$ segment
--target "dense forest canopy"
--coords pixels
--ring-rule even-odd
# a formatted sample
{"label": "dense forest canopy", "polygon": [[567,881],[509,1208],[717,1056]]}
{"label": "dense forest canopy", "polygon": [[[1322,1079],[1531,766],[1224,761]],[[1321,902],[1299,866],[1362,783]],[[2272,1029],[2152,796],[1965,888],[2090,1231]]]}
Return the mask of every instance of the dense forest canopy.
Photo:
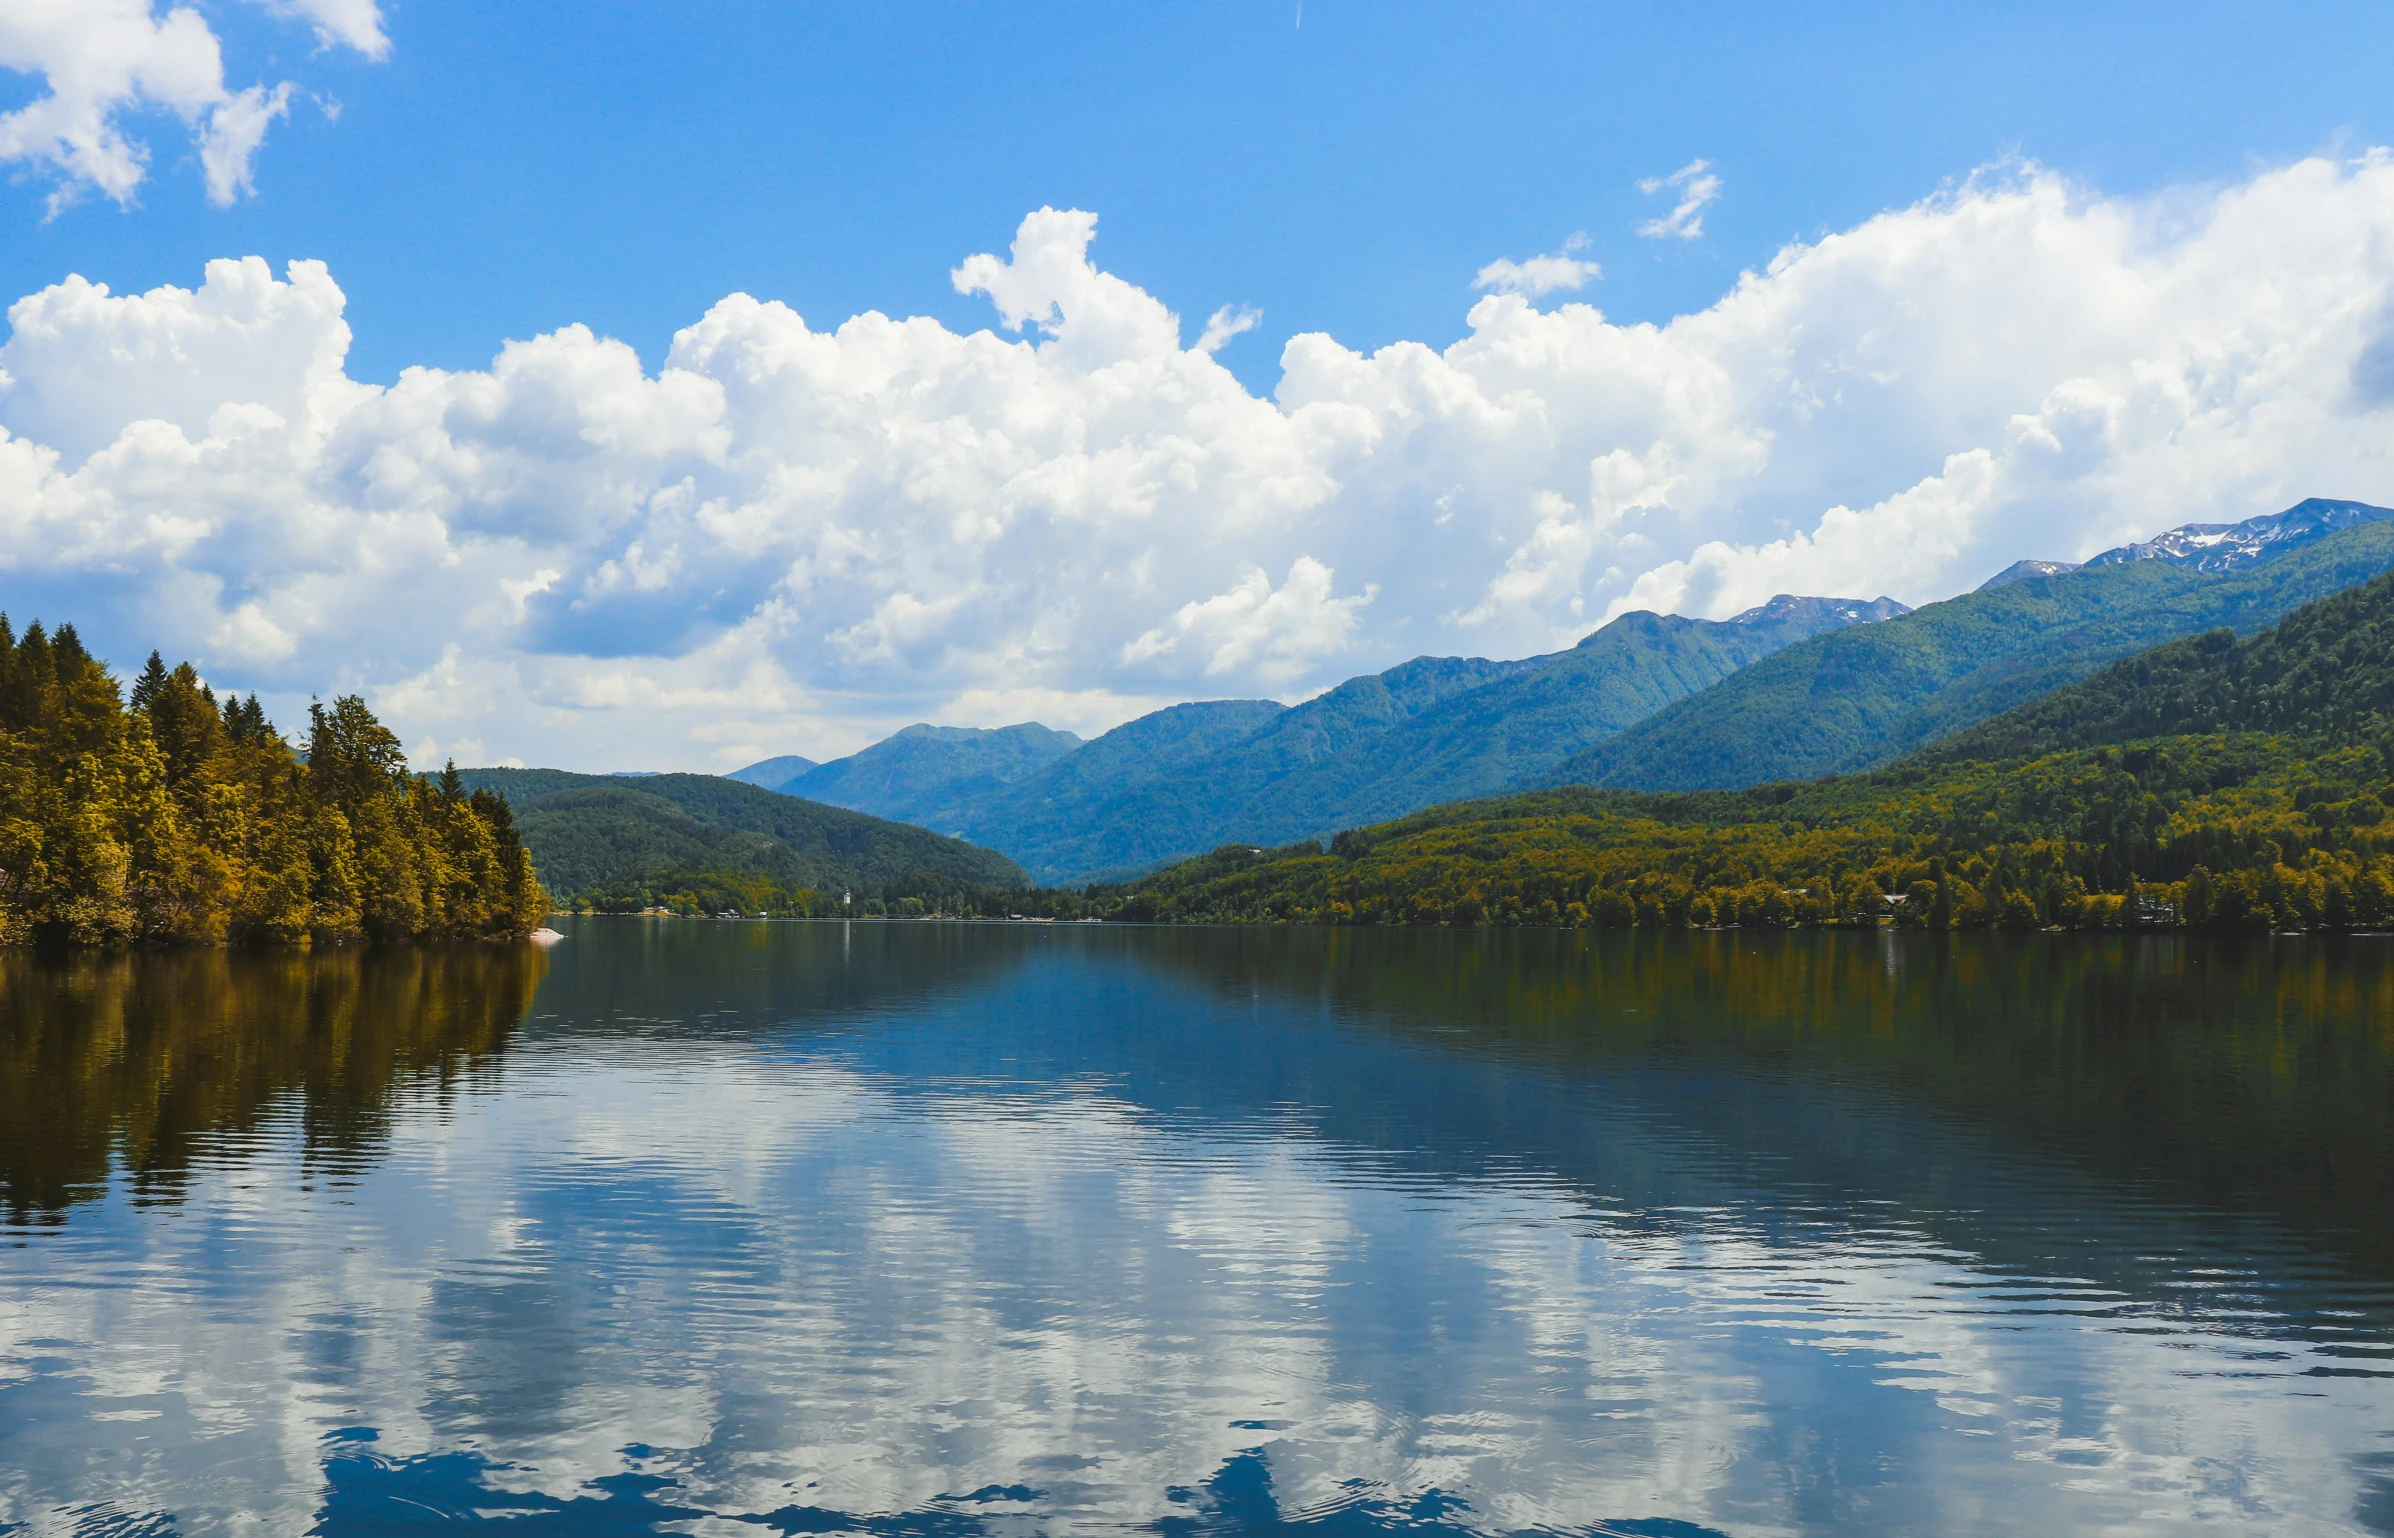
{"label": "dense forest canopy", "polygon": [[503,798],[467,790],[453,772],[433,781],[409,774],[400,744],[355,695],[311,707],[305,754],[294,753],[253,697],[219,701],[188,663],[169,669],[155,652],[128,696],[69,626],[29,625],[20,638],[0,615],[0,944],[49,939],[78,944],[272,942],[381,938],[522,936],[542,922],[548,903]]}
{"label": "dense forest canopy", "polygon": [[2394,822],[2386,756],[2370,745],[2300,756],[2280,738],[2230,734],[2061,753],[2021,764],[1967,764],[1945,774],[1886,774],[1732,792],[1648,793],[1573,788],[1442,808],[1316,844],[1278,850],[1224,849],[1121,890],[1122,918],[1353,923],[1535,924],[1602,927],[1894,923],[1932,927],[2208,927],[2298,929],[2394,927]]}

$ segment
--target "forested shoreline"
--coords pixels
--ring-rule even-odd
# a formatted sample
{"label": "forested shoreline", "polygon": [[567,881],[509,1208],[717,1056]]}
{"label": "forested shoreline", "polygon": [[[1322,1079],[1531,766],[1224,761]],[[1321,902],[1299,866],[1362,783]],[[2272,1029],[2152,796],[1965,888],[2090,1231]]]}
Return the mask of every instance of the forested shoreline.
{"label": "forested shoreline", "polygon": [[731,913],[746,917],[801,919],[906,918],[1002,919],[1012,917],[1076,919],[1105,917],[1118,904],[1093,901],[1078,890],[963,883],[923,872],[861,888],[827,888],[798,885],[753,871],[676,868],[612,882],[558,900],[559,908],[602,915],[658,914],[695,917]]}
{"label": "forested shoreline", "polygon": [[68,626],[28,625],[20,638],[0,615],[0,944],[53,943],[89,946],[337,943],[357,939],[520,938],[542,923],[549,904],[503,797],[465,790],[454,771],[432,780],[410,774],[400,742],[355,695],[312,707],[304,754],[283,739],[254,697],[218,700],[187,663],[169,670],[155,652],[128,695]]}
{"label": "forested shoreline", "polygon": [[2394,822],[2386,757],[2367,745],[2296,754],[2283,739],[2236,735],[2136,743],[1935,774],[1905,773],[1684,795],[1569,789],[1454,807],[1284,850],[1225,849],[1121,890],[1116,917],[1169,921],[1672,927],[1838,925],[1968,928],[2331,930],[2394,928]]}

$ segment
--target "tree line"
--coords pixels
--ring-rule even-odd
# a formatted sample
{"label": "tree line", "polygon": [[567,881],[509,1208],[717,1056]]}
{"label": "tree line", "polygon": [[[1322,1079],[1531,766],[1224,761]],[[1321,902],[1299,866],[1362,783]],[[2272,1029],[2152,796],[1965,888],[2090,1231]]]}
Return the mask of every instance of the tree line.
{"label": "tree line", "polygon": [[1440,808],[1333,840],[1267,851],[1233,846],[1109,893],[1118,918],[1163,921],[1658,927],[1841,925],[1966,928],[2342,930],[2394,928],[2394,793],[2388,751],[2366,743],[2303,751],[2283,738],[2225,734],[2059,753],[2023,762],[1956,766],[1686,795],[1570,789]]}
{"label": "tree line", "polygon": [[466,793],[453,768],[433,780],[410,774],[400,742],[355,695],[312,706],[304,748],[296,751],[268,719],[255,696],[219,700],[188,663],[169,669],[155,652],[128,694],[65,623],[52,632],[31,623],[20,638],[0,615],[0,944],[49,941],[83,945],[343,942],[352,939],[519,937],[541,924],[549,905],[505,800],[485,792]]}
{"label": "tree line", "polygon": [[562,902],[578,911],[606,914],[661,912],[681,916],[733,915],[770,918],[921,918],[1002,919],[1012,917],[1074,919],[1106,917],[1120,904],[1067,889],[1039,889],[962,881],[938,872],[918,872],[899,878],[825,888],[758,871],[727,868],[676,868],[598,883]]}

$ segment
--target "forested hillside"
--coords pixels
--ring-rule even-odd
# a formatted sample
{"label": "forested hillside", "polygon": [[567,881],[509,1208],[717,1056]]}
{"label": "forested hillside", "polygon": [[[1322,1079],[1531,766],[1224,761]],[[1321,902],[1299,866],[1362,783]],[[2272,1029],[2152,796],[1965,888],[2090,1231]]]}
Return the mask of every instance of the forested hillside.
{"label": "forested hillside", "polygon": [[188,664],[169,670],[155,653],[128,698],[67,624],[52,634],[33,623],[19,640],[0,617],[0,943],[49,940],[75,944],[273,942],[375,938],[521,936],[540,924],[548,906],[505,802],[446,776],[435,783],[409,774],[398,741],[355,696],[312,709],[304,764],[251,699],[219,701]]}
{"label": "forested hillside", "polygon": [[2242,642],[2224,628],[2164,645],[1924,748],[1914,757],[1923,763],[2030,757],[2061,748],[2232,730],[2261,731],[2352,741],[2394,718],[2394,572],[2310,605]]}
{"label": "forested hillside", "polygon": [[1274,843],[1397,816],[1438,802],[1497,794],[1543,773],[1572,754],[1795,643],[1822,633],[1891,619],[1908,611],[1886,598],[1864,601],[1783,596],[1725,622],[1641,612],[1623,615],[1565,651],[1476,689],[1444,696],[1377,737],[1351,744],[1294,774],[1273,779],[1223,825],[1223,832]]}
{"label": "forested hillside", "polygon": [[1928,606],[1886,623],[1841,630],[1800,643],[1656,714],[1541,776],[1542,781],[1643,789],[1726,788],[1864,769],[2014,707],[2153,645],[2223,626],[2245,632],[2274,622],[2288,611],[2394,568],[2394,524],[2370,521],[2223,572],[2157,559],[2087,567],[2052,576],[2025,578]]}
{"label": "forested hillside", "polygon": [[1736,792],[1640,793],[1575,787],[1447,807],[1340,836],[1329,852],[1309,843],[1265,852],[1229,847],[1110,894],[1121,917],[1175,920],[1603,926],[1895,922],[1928,926],[2349,928],[2394,925],[2394,823],[2386,757],[2365,745],[2298,756],[2275,737],[2227,735],[2053,754],[2021,765],[1961,764],[1938,776],[1870,776]]}
{"label": "forested hillside", "polygon": [[1103,896],[1124,918],[1600,926],[1893,922],[1932,927],[2208,927],[2302,931],[2394,927],[2394,574],[2307,606],[2245,642],[2220,632],[2167,644],[1874,773],[1729,790],[1665,793],[1573,787],[1450,806],[1339,835],[1327,852],[1311,842],[1272,850],[1230,847]]}
{"label": "forested hillside", "polygon": [[1028,884],[1021,868],[1001,854],[917,828],[707,775],[596,776],[541,769],[480,768],[461,772],[465,783],[508,799],[527,845],[560,901],[635,909],[657,904],[703,910],[830,912],[842,890],[852,890],[860,902],[916,897],[1017,891]]}

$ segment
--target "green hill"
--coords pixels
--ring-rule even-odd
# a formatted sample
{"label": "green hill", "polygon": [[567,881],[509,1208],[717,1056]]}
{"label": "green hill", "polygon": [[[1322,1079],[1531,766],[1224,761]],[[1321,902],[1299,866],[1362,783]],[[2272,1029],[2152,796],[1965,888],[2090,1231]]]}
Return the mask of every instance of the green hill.
{"label": "green hill", "polygon": [[2159,647],[2099,671],[2088,678],[1938,741],[1900,762],[1904,765],[2033,757],[2056,751],[2151,738],[2233,731],[2261,731],[2334,741],[2354,741],[2379,734],[2394,722],[2394,572],[2300,609],[2241,643],[2229,629],[2212,631]]}
{"label": "green hill", "polygon": [[689,884],[698,878],[760,877],[780,892],[854,890],[860,898],[919,894],[961,888],[1020,888],[1028,884],[1020,867],[1001,854],[926,830],[708,775],[597,776],[542,769],[484,768],[460,771],[466,785],[504,795],[544,882],[561,902]]}
{"label": "green hill", "polygon": [[1726,788],[1864,769],[2002,712],[2154,645],[2222,626],[2245,632],[2272,623],[2289,610],[2394,568],[2394,524],[2370,521],[2223,572],[2161,558],[2089,566],[2056,575],[2021,579],[1922,608],[1895,620],[1817,635],[1661,711],[1527,783],[1576,783],[1641,790]]}

